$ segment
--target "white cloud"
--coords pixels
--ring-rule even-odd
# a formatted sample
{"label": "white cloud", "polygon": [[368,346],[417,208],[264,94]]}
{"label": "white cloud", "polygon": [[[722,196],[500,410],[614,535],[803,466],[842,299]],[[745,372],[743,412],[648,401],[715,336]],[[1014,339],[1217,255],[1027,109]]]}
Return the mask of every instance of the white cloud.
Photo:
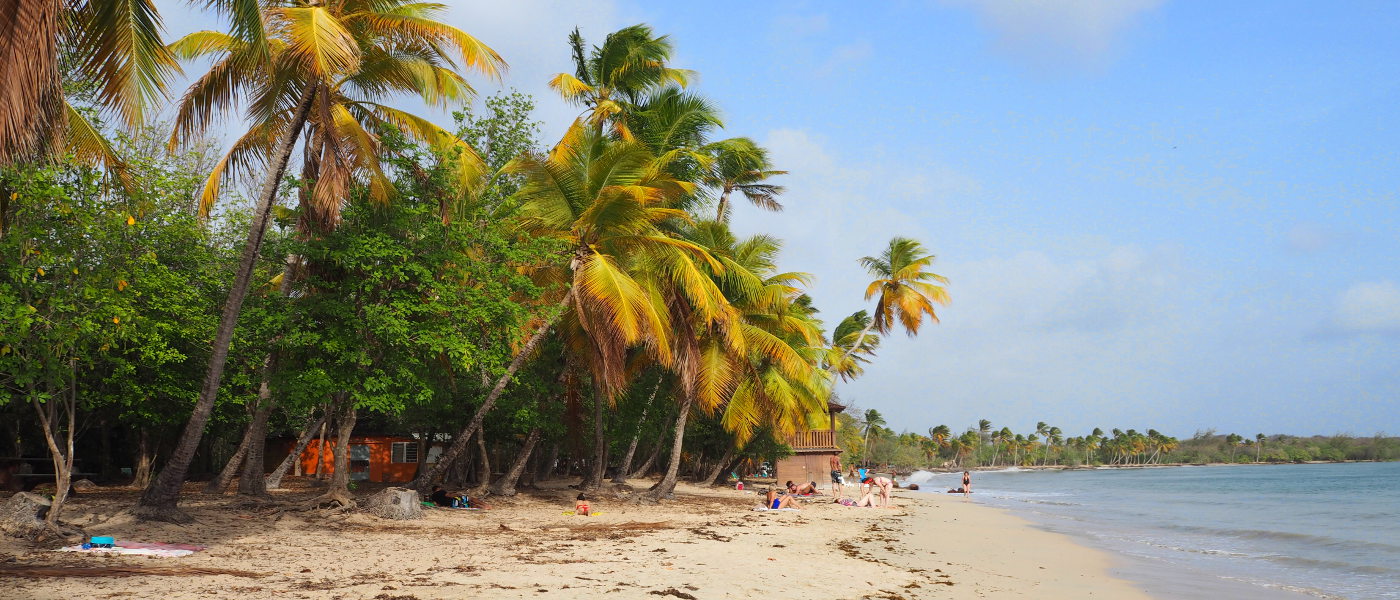
{"label": "white cloud", "polygon": [[1287,233],[1286,240],[1287,247],[1291,250],[1299,252],[1316,252],[1327,248],[1334,241],[1334,235],[1330,232],[1315,224],[1303,223],[1295,226]]}
{"label": "white cloud", "polygon": [[859,41],[838,46],[833,49],[830,56],[816,69],[817,76],[827,76],[837,72],[857,66],[874,56],[874,50],[870,43],[863,41]]}
{"label": "white cloud", "polygon": [[1400,286],[1393,281],[1384,280],[1358,283],[1343,292],[1338,299],[1334,320],[1336,325],[1344,332],[1353,333],[1379,333],[1400,334]]}
{"label": "white cloud", "polygon": [[1050,66],[1069,62],[1092,65],[1101,64],[1111,57],[1124,33],[1131,29],[1143,16],[1159,7],[1166,0],[940,0],[943,4],[973,10],[990,29],[994,31],[1002,48],[1038,66]]}

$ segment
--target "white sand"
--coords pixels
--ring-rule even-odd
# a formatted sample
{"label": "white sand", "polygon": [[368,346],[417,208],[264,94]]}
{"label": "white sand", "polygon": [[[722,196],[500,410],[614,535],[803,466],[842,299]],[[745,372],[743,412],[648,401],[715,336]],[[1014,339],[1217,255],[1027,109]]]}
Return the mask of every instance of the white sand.
{"label": "white sand", "polygon": [[[240,507],[234,498],[190,494],[184,505],[200,522],[187,527],[136,522],[118,511],[134,501],[134,492],[102,491],[74,500],[67,515],[94,535],[112,535],[121,540],[207,544],[208,549],[185,558],[100,557],[48,551],[59,543],[37,546],[13,540],[0,540],[0,597],[37,600],[83,598],[269,598],[413,600],[461,598],[737,598],[1147,598],[1146,594],[1108,574],[1109,557],[1059,535],[1038,530],[1012,515],[953,496],[896,492],[896,509],[857,509],[832,504],[823,496],[800,512],[752,512],[761,499],[752,492],[680,486],[678,501],[638,507],[599,493],[592,502],[598,517],[567,516],[575,492],[558,483],[553,488],[510,499],[497,499],[491,511],[432,510],[423,521],[392,522],[361,514],[334,516],[295,512],[275,521],[264,511]],[[70,567],[121,565],[210,567],[252,572],[255,578],[226,575],[30,578],[6,575],[7,568],[54,565]],[[308,497],[303,491],[278,494],[285,501]]]}

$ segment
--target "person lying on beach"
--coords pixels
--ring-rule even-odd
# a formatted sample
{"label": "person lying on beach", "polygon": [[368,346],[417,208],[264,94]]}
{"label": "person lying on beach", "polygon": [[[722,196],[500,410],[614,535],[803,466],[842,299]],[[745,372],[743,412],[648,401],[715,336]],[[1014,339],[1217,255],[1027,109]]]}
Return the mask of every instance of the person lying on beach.
{"label": "person lying on beach", "polygon": [[581,493],[577,495],[575,505],[575,514],[581,516],[588,516],[590,513],[590,506],[585,494]]}
{"label": "person lying on beach", "polygon": [[774,510],[785,509],[783,508],[801,509],[800,505],[792,495],[788,494],[779,494],[775,489],[770,487],[767,491],[765,498],[765,507]]}
{"label": "person lying on beach", "polygon": [[815,495],[819,493],[816,486],[815,482],[809,482],[798,485],[791,481],[787,481],[786,486],[789,494],[796,495]]}
{"label": "person lying on beach", "polygon": [[429,497],[429,500],[439,507],[452,507],[454,504],[454,498],[450,497],[446,491],[441,486],[435,485]]}

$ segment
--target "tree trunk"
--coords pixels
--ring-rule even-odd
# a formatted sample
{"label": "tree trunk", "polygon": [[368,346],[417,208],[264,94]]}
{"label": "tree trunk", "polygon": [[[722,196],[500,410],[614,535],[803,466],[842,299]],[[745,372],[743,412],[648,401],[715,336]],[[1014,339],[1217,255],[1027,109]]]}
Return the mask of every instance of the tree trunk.
{"label": "tree trunk", "polygon": [[303,91],[299,104],[270,164],[271,168],[259,196],[235,278],[226,301],[213,342],[208,367],[196,405],[174,451],[152,485],[147,488],[139,500],[136,515],[142,519],[186,523],[193,520],[177,508],[181,488],[202,437],[219,389],[232,338],[251,280],[263,239],[267,230],[278,189],[297,138],[306,121],[314,97],[315,83],[309,83]]}
{"label": "tree trunk", "polygon": [[260,405],[249,428],[252,432],[244,460],[244,466],[239,482],[238,495],[260,497],[267,496],[267,486],[265,466],[265,455],[267,423],[275,404],[271,398],[268,382],[264,380],[260,387]]}
{"label": "tree trunk", "polygon": [[553,478],[561,447],[561,443],[557,441],[551,445],[549,452],[544,457],[543,461],[537,469],[535,477],[537,481],[547,481]]}
{"label": "tree trunk", "polygon": [[875,321],[874,315],[871,315],[871,322],[865,327],[852,345],[843,355],[840,362],[843,363],[861,346],[865,339],[865,338],[873,328]]}
{"label": "tree trunk", "polygon": [[428,454],[431,447],[432,441],[435,437],[435,432],[430,430],[429,431],[421,432],[422,436],[419,441],[418,458],[414,473],[414,478],[423,473],[427,463]]}
{"label": "tree trunk", "polygon": [[300,462],[300,457],[303,453],[318,429],[324,427],[325,415],[324,413],[313,421],[309,422],[303,430],[291,451],[266,479],[266,486],[270,489],[280,489],[282,479],[292,467]]}
{"label": "tree trunk", "polygon": [[343,504],[353,503],[353,498],[349,491],[350,471],[349,442],[357,419],[357,415],[353,399],[346,393],[338,403],[336,421],[336,438],[331,479],[327,490],[322,499],[329,501],[339,501]]}
{"label": "tree trunk", "polygon": [[[58,526],[58,518],[69,491],[74,460],[74,442],[76,422],[77,392],[76,359],[70,359],[70,387],[66,394],[54,394],[44,403],[38,402],[37,395],[31,392],[30,398],[38,417],[55,471],[55,493],[45,520],[47,525],[56,530]],[[57,438],[61,427],[64,439],[61,447]],[[64,410],[63,423],[59,422],[59,405]]]}
{"label": "tree trunk", "polygon": [[491,474],[491,468],[490,459],[486,444],[484,440],[484,430],[478,430],[476,437],[479,454],[477,485],[483,489],[490,484]]}
{"label": "tree trunk", "polygon": [[491,488],[492,495],[511,496],[516,495],[516,485],[525,469],[533,450],[541,437],[542,431],[541,427],[535,427],[530,431],[516,456],[502,477]]}
{"label": "tree trunk", "polygon": [[224,467],[216,477],[208,483],[204,491],[209,494],[216,494],[224,492],[243,463],[248,452],[251,441],[255,436],[255,426],[260,418],[265,423],[267,419],[267,414],[271,409],[270,403],[260,390],[259,404],[242,437],[239,445]]}
{"label": "tree trunk", "polygon": [[154,452],[149,440],[149,431],[143,427],[139,431],[137,454],[131,487],[142,491],[150,484],[152,465],[155,459]]}
{"label": "tree trunk", "polygon": [[649,410],[662,384],[662,378],[659,378],[639,418],[635,432],[616,474],[612,479],[612,483],[626,483],[646,419]]}
{"label": "tree trunk", "polygon": [[716,465],[708,474],[707,478],[700,480],[703,483],[713,486],[719,484],[719,480],[723,475],[725,470],[732,463],[737,452],[736,448],[730,447],[724,454]]}
{"label": "tree trunk", "polygon": [[315,480],[319,481],[323,480],[326,446],[326,438],[327,430],[333,418],[334,404],[327,404],[326,413],[326,418],[322,421],[317,442],[317,461],[313,476]]}
{"label": "tree trunk", "polygon": [[717,203],[716,221],[722,223],[728,223],[727,214],[728,200],[732,190],[726,188],[723,191]]}
{"label": "tree trunk", "polygon": [[607,442],[604,429],[604,405],[607,400],[602,384],[595,385],[594,436],[593,463],[588,473],[580,485],[580,490],[593,490],[601,487],[606,472],[607,462]]}
{"label": "tree trunk", "polygon": [[653,466],[659,457],[665,445],[663,440],[658,440],[651,452],[641,466],[629,474],[629,478],[635,479],[643,477],[650,472]]}
{"label": "tree trunk", "polygon": [[689,389],[682,392],[684,398],[676,421],[670,459],[666,473],[656,486],[642,496],[643,500],[658,501],[674,491],[678,476],[685,428],[689,410],[693,402],[693,395]]}
{"label": "tree trunk", "polygon": [[[409,484],[410,488],[423,492],[441,477],[446,468],[462,454],[471,438],[481,426],[487,413],[491,410],[516,372],[541,343],[560,316],[556,316],[542,324],[516,355],[475,413],[472,419],[454,439],[452,444],[440,457],[436,464]],[[566,310],[572,299],[575,291],[571,288],[560,303]]]}

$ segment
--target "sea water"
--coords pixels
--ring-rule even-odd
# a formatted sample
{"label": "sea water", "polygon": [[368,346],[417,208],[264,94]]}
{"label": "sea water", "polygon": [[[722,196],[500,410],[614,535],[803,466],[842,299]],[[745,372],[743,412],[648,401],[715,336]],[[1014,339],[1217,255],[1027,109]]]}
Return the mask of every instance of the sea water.
{"label": "sea water", "polygon": [[[1119,574],[1139,582],[1154,597],[1196,599],[1227,597],[1288,598],[1400,599],[1400,463],[1349,463],[1341,464],[1259,465],[1063,470],[1010,470],[973,473],[973,501],[1008,509],[1052,531],[1070,534],[1120,557]],[[907,480],[935,494],[961,485],[961,474],[936,474],[920,471]]]}

